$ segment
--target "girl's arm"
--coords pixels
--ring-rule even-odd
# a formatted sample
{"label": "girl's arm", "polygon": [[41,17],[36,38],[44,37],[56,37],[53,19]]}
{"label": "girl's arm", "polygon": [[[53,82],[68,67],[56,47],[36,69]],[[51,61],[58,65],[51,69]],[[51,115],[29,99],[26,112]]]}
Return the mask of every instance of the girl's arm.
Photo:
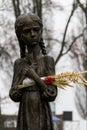
{"label": "girl's arm", "polygon": [[25,77],[25,75],[23,73],[23,64],[21,63],[21,59],[17,59],[19,60],[16,60],[14,64],[14,68],[13,79],[11,88],[9,92],[9,95],[12,100],[16,102],[17,102],[21,101],[23,93],[23,91],[19,89],[18,90],[18,86],[20,83],[21,85]]}
{"label": "girl's arm", "polygon": [[[54,59],[53,58],[49,56],[45,56],[44,58],[45,68],[45,75],[48,76],[55,75],[55,66]],[[46,86],[46,90],[43,95],[44,99],[48,100],[49,101],[54,101],[57,95],[58,91],[56,86],[48,85]]]}

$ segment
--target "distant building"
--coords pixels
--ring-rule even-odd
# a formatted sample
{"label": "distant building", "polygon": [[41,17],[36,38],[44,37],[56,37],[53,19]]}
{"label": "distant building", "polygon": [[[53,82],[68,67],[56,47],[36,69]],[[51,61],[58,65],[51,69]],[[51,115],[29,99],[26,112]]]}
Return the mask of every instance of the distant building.
{"label": "distant building", "polygon": [[16,130],[17,122],[17,116],[15,115],[1,115],[0,118],[0,130]]}

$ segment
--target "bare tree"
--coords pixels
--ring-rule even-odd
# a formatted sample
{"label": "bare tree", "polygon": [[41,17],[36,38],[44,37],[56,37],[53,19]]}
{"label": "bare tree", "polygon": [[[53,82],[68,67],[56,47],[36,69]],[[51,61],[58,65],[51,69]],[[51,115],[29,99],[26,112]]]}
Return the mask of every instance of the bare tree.
{"label": "bare tree", "polygon": [[20,9],[20,5],[19,0],[12,0],[13,7],[14,9],[15,17],[18,17],[19,16],[21,12]]}
{"label": "bare tree", "polygon": [[[32,2],[27,0],[27,1],[24,2],[28,4],[23,5],[22,1],[23,2],[24,1],[18,0],[12,0],[12,2],[14,10],[15,17],[17,17],[23,12],[29,12],[30,11],[38,14],[38,15],[42,20],[42,0],[33,0]],[[22,7],[22,10],[19,8]],[[31,5],[32,5],[33,6],[31,6]],[[32,7],[32,10],[31,8]],[[26,10],[27,9],[29,10]]]}
{"label": "bare tree", "polygon": [[[67,53],[69,52],[67,51],[69,51],[71,47],[68,47],[70,48],[66,51],[67,52],[63,54],[64,46],[65,48],[66,41],[65,41],[68,28],[71,21],[71,17],[72,18],[77,7],[77,4],[74,2],[73,1],[72,8],[70,15],[66,24],[65,31],[64,29],[63,39],[61,43],[61,47],[60,52],[56,59],[55,64],[58,62],[61,57]],[[72,45],[73,44],[69,45],[72,46]],[[74,42],[73,41],[73,43],[74,43]]]}
{"label": "bare tree", "polygon": [[[82,117],[82,118],[87,120],[87,87],[83,88],[85,89],[85,92],[80,89],[82,88],[78,88],[76,92],[76,105],[80,114]],[[83,33],[83,38],[84,36],[83,43],[84,45],[85,43],[85,54],[83,60],[83,64],[84,70],[87,70],[87,37],[86,39],[87,35],[87,0],[85,2],[85,4],[82,4],[80,0],[76,0],[77,2],[77,3],[84,13],[85,19],[85,23],[86,27]],[[86,74],[84,76],[87,80],[87,74]]]}
{"label": "bare tree", "polygon": [[[51,41],[52,41],[56,42],[55,41],[59,43],[60,42],[61,44],[61,48],[59,53],[55,62],[55,64],[59,62],[60,58],[66,54],[70,51],[72,47],[79,38],[84,36],[84,29],[83,27],[83,32],[79,34],[72,39],[72,42],[68,42],[70,43],[68,47],[64,53],[64,49],[68,43],[66,40],[67,34],[68,29],[71,22],[71,20],[74,16],[74,14],[78,7],[78,5],[80,6],[84,13],[85,14],[86,22],[87,24],[87,4],[85,5],[84,5],[79,1],[81,0],[74,0],[72,5],[72,9],[71,11],[65,27],[64,30],[62,41],[58,41],[60,40],[52,38],[52,35],[50,35],[50,31],[52,30],[48,30],[49,29],[45,28],[46,30],[47,31],[45,31],[47,35],[46,40],[47,40],[49,44],[48,44],[49,46]],[[13,9],[11,9],[11,11],[14,10],[15,17],[14,19],[20,15],[22,13],[30,12],[30,11],[35,13],[39,15],[39,16],[43,21],[42,10],[44,6],[45,8],[50,10],[52,8],[50,7],[61,9],[62,11],[62,7],[58,5],[55,5],[51,0],[47,0],[44,2],[41,1],[43,0],[32,0],[34,1],[28,0],[12,0]],[[5,46],[0,45],[0,59],[1,57],[0,61],[2,61],[4,62],[0,62],[1,67],[5,69],[2,69],[8,73],[9,71],[10,70],[5,68],[4,68],[5,63],[9,64],[8,65],[8,67],[9,69],[9,66],[13,64],[13,59],[16,59],[13,57],[17,57],[18,55],[17,50],[17,44],[15,44],[17,41],[17,39],[12,36],[11,35],[12,39],[10,38],[5,40],[6,43]],[[9,22],[2,28],[5,28],[5,29],[4,33],[5,37],[8,32],[6,31],[10,29],[11,29],[11,33],[13,29],[13,26]],[[84,65],[85,67],[83,68],[87,69],[86,67],[87,59],[85,56]],[[78,98],[79,103],[77,104],[80,104],[81,107],[80,108],[83,110],[82,106],[81,106],[80,97],[80,98]],[[85,39],[85,43],[86,47],[87,48],[87,43]],[[7,27],[9,26],[9,29],[6,28]],[[3,20],[4,22],[7,20]],[[4,23],[1,25],[0,23],[1,27]],[[9,45],[10,42],[10,47]],[[87,93],[86,96],[87,98]],[[8,9],[10,9],[9,7]],[[87,50],[86,48],[86,52]],[[17,54],[15,54],[16,52]],[[4,61],[3,60],[4,57]],[[87,109],[87,106],[86,107]]]}

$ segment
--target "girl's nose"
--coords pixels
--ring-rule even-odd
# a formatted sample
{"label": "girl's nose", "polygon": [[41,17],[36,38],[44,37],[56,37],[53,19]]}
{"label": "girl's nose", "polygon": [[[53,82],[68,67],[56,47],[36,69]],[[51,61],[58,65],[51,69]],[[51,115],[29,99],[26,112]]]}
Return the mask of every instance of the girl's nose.
{"label": "girl's nose", "polygon": [[31,36],[35,36],[35,31],[33,30],[31,30]]}

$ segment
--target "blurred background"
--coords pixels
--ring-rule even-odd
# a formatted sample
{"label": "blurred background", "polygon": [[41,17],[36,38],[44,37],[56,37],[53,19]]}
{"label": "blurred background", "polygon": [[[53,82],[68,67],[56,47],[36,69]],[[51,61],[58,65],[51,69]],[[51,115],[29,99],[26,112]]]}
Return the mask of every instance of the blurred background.
{"label": "blurred background", "polygon": [[[87,70],[87,0],[31,0],[0,0],[0,130],[16,130],[16,122],[19,104],[12,101],[9,97],[9,90],[11,86],[13,73],[13,65],[15,60],[20,57],[19,54],[19,48],[17,39],[15,33],[14,24],[17,17],[21,14],[28,12],[33,12],[39,15],[39,16],[42,20],[43,24],[43,37],[48,55],[53,56],[55,63],[56,74],[63,72],[70,71],[68,72],[74,71],[78,72],[82,71]],[[54,130],[87,130],[87,88],[86,86],[74,84],[72,88],[61,89],[59,88],[58,90],[59,92],[57,97],[55,101],[51,103],[50,104],[52,111],[52,115],[54,126]],[[83,76],[87,79],[87,75]]]}

